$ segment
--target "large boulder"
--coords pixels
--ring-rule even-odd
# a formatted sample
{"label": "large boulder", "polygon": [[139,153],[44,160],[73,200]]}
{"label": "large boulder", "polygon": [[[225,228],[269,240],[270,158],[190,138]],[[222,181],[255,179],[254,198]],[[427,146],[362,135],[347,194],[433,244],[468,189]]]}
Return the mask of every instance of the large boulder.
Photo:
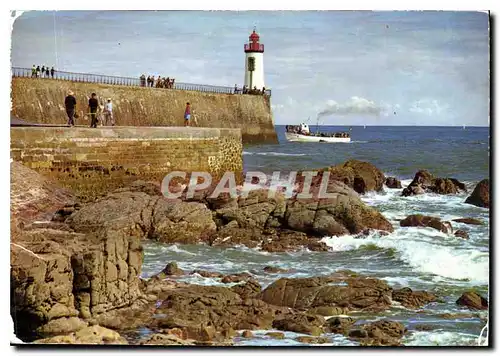
{"label": "large boulder", "polygon": [[16,242],[11,244],[11,292],[12,298],[11,313],[15,322],[16,334],[22,338],[29,339],[36,336],[35,330],[51,330],[52,326],[42,326],[57,318],[69,318],[78,316],[86,320],[109,310],[126,307],[142,296],[139,286],[139,279],[142,263],[142,247],[138,239],[124,231],[101,230],[91,234],[86,234],[46,229],[35,229],[23,232]]}
{"label": "large boulder", "polygon": [[480,207],[489,208],[490,204],[489,190],[489,179],[484,179],[477,184],[474,190],[470,196],[465,200],[465,203],[474,205]]}
{"label": "large boulder", "polygon": [[440,231],[444,233],[449,233],[453,232],[451,224],[447,221],[441,221],[441,219],[436,217],[426,216],[419,214],[413,214],[415,215],[410,215],[404,219],[400,221],[400,226],[405,227],[430,227]]}
{"label": "large boulder", "polygon": [[351,329],[348,334],[349,338],[359,341],[361,346],[401,346],[400,340],[407,331],[407,328],[399,322],[387,320],[380,320],[374,322],[365,324],[356,329]]}
{"label": "large boulder", "polygon": [[460,218],[456,219],[453,219],[452,221],[461,223],[465,224],[474,225],[484,225],[484,224],[481,220],[473,218]]}
{"label": "large boulder", "polygon": [[419,308],[429,303],[437,301],[438,299],[434,294],[424,291],[413,291],[408,287],[392,291],[392,299],[397,302],[401,303],[404,307],[408,308],[413,309]]}
{"label": "large boulder", "polygon": [[391,304],[391,289],[386,282],[378,279],[360,276],[351,276],[341,273],[337,273],[329,276],[291,279],[292,278],[282,278],[274,282],[265,289],[261,294],[261,299],[270,304],[292,308],[307,309],[322,306],[327,306],[347,308],[350,310],[386,310]]}
{"label": "large boulder", "polygon": [[401,181],[398,179],[394,177],[387,177],[385,181],[385,185],[389,188],[395,189],[399,189],[402,188]]}
{"label": "large boulder", "polygon": [[250,329],[270,329],[276,315],[287,312],[286,308],[281,308],[269,305],[260,300],[245,297],[251,296],[252,292],[248,293],[253,287],[246,289],[232,289],[223,287],[192,285],[186,285],[164,291],[161,295],[163,301],[156,311],[155,325],[160,328],[185,328],[214,327],[216,332],[230,328],[235,330]]}
{"label": "large boulder", "polygon": [[349,186],[359,194],[363,194],[369,191],[382,191],[385,180],[384,173],[371,163],[357,160],[347,160],[345,163],[335,166],[329,168],[331,175]]}
{"label": "large boulder", "polygon": [[115,230],[126,229],[133,235],[141,238],[149,238],[168,243],[197,243],[216,230],[216,226],[213,220],[211,211],[203,204],[195,202],[185,202],[178,200],[168,200],[161,197],[152,196],[142,191],[135,191],[121,190],[84,206],[73,214],[65,221],[76,231],[82,232],[93,231],[97,227]]}
{"label": "large boulder", "polygon": [[94,325],[66,335],[60,335],[35,341],[35,343],[46,344],[88,344],[86,345],[95,344],[118,344],[123,345],[128,343],[120,334],[115,331],[107,329],[97,325]]}
{"label": "large boulder", "polygon": [[53,213],[67,205],[72,205],[75,201],[75,197],[73,193],[66,189],[62,188],[52,181],[18,162],[11,162],[10,167],[10,176],[11,182],[10,189],[10,206],[11,218],[24,223],[31,222],[35,220],[49,220]]}
{"label": "large boulder", "polygon": [[301,198],[299,194],[294,198],[287,201],[287,209],[285,215],[285,223],[287,228],[317,236],[337,236],[347,234],[357,234],[367,229],[371,229],[382,230],[392,232],[393,228],[389,221],[378,211],[362,202],[357,193],[343,183],[335,180],[330,174],[327,192],[333,196],[325,199],[319,195],[319,183],[312,187],[312,198]]}
{"label": "large boulder", "polygon": [[277,318],[273,323],[273,327],[279,330],[288,331],[299,333],[309,334],[315,336],[321,335],[324,331],[322,327],[326,320],[321,316],[317,315],[295,314],[290,314]]}
{"label": "large boulder", "polygon": [[408,196],[426,193],[447,194],[456,194],[462,191],[467,191],[465,184],[454,178],[442,178],[436,177],[426,170],[421,170],[416,173],[414,178],[410,184],[402,191],[401,196]]}
{"label": "large boulder", "polygon": [[488,301],[483,297],[477,293],[473,291],[468,291],[470,292],[464,292],[461,296],[456,302],[457,306],[458,305],[464,306],[470,309],[477,310],[487,310],[488,308]]}

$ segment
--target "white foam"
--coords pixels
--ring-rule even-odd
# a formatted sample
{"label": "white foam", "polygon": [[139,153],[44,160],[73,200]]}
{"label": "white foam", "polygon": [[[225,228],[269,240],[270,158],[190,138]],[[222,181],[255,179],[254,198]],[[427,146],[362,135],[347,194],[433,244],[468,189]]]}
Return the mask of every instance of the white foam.
{"label": "white foam", "polygon": [[190,252],[178,247],[178,246],[174,244],[175,245],[168,245],[162,249],[171,252],[173,252],[183,254],[194,256],[198,255],[195,253]]}
{"label": "white foam", "polygon": [[403,339],[403,343],[407,346],[477,346],[477,339],[479,335],[475,335],[464,333],[433,330],[435,331],[416,331]]}
{"label": "white foam", "polygon": [[396,257],[409,265],[415,270],[424,273],[462,281],[466,279],[474,283],[487,284],[489,275],[489,253],[472,249],[467,246],[463,248],[459,245],[466,242],[452,238],[455,244],[449,245],[441,244],[436,240],[447,235],[435,230],[419,228],[407,228],[406,230],[398,229],[388,236],[378,237],[375,233],[363,239],[356,239],[351,236],[331,237],[323,238],[324,242],[334,251],[347,251],[357,249],[362,246],[373,245],[383,248],[396,250]]}

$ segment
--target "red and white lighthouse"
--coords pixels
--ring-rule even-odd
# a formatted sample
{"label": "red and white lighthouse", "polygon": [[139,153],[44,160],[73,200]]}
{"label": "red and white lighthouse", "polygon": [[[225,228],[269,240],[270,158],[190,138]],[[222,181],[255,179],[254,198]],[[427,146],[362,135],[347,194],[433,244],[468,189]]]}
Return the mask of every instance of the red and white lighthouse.
{"label": "red and white lighthouse", "polygon": [[253,89],[255,87],[260,90],[265,87],[264,76],[264,63],[263,61],[264,45],[259,42],[260,38],[254,29],[252,34],[249,37],[249,43],[244,45],[244,50],[246,55],[245,62],[245,78],[244,83],[249,89]]}

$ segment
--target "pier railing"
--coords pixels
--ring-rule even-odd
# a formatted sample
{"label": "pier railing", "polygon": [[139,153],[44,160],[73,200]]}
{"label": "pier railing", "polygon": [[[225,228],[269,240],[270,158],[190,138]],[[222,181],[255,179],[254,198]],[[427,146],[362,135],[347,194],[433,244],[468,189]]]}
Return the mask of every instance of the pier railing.
{"label": "pier railing", "polygon": [[[129,77],[112,76],[97,74],[70,72],[55,70],[53,77],[49,70],[49,74],[38,72],[39,77],[33,76],[31,68],[12,67],[12,77],[25,77],[32,78],[36,80],[62,80],[76,82],[96,83],[103,84],[129,86],[143,86],[139,77],[135,78]],[[212,93],[233,94],[242,94],[242,88],[238,88],[236,92],[234,87],[220,86],[193,84],[189,83],[175,82],[172,88],[163,88],[149,87],[152,89],[179,90],[186,90]],[[266,90],[265,94],[269,96],[271,95],[271,90]]]}

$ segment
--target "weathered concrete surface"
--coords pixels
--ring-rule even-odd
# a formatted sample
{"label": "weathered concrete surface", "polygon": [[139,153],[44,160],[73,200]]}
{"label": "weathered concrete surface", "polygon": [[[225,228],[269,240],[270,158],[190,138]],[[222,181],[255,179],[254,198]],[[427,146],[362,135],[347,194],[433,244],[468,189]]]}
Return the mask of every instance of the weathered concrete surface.
{"label": "weathered concrete surface", "polygon": [[121,187],[138,179],[161,182],[167,173],[173,171],[191,172],[196,171],[209,172],[215,178],[220,177],[227,171],[242,172],[242,147],[240,129],[191,128],[175,127],[109,127],[96,129],[73,127],[11,127],[11,157],[47,177],[57,179],[63,187],[76,191],[77,196],[84,199],[91,198]]}
{"label": "weathered concrete surface", "polygon": [[76,125],[90,125],[89,119],[84,120],[90,95],[94,91],[101,100],[112,97],[114,115],[118,126],[183,126],[183,115],[186,102],[190,102],[192,107],[193,124],[200,127],[219,128],[241,128],[243,143],[278,143],[270,108],[270,100],[267,96],[251,95],[217,94],[189,91],[136,87],[26,78],[13,78],[11,95],[12,99],[12,113],[20,119],[35,123],[58,124],[65,124],[67,119],[64,107],[64,99],[69,89],[73,91],[77,101],[77,112],[80,117],[76,121]]}

